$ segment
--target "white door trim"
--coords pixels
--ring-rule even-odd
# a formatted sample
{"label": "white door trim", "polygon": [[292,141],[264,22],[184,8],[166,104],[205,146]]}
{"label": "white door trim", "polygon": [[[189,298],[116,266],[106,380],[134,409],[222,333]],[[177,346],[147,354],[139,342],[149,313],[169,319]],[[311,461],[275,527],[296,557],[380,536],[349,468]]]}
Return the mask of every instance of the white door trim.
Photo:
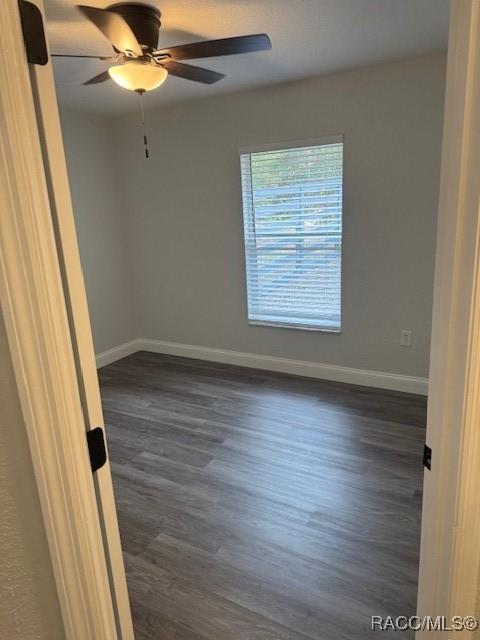
{"label": "white door trim", "polygon": [[115,640],[117,635],[94,487],[85,436],[85,429],[52,222],[33,101],[20,24],[17,0],[1,0],[0,5],[0,35],[5,55],[0,57],[0,208],[2,213],[0,243],[0,287],[1,301],[20,399],[28,437],[67,640]]}
{"label": "white door trim", "polygon": [[[39,130],[52,215],[56,232],[57,247],[63,282],[83,411],[86,430],[104,425],[91,328],[77,238],[65,156],[52,67],[51,63],[44,66],[30,66],[30,72]],[[118,634],[121,640],[133,640],[134,635],[113,490],[110,464],[108,458],[106,464],[94,474],[94,482],[109,578]],[[34,0],[35,4],[44,12],[43,0]]]}
{"label": "white door trim", "polygon": [[[478,172],[480,164],[480,0],[452,0],[451,11],[439,215],[432,334],[427,442],[433,448],[432,471],[425,471],[418,607],[418,615],[474,615],[475,611],[480,563],[480,493],[478,486],[480,475],[480,222],[480,181]],[[465,640],[474,636],[466,630],[460,636]],[[428,633],[442,637],[446,634],[439,631]]]}

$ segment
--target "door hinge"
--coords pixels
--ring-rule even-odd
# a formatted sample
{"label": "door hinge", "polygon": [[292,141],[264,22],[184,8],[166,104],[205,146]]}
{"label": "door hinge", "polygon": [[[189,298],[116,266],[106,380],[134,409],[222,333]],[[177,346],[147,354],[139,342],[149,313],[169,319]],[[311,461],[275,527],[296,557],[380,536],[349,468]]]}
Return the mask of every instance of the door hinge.
{"label": "door hinge", "polygon": [[426,444],[424,445],[423,462],[423,466],[425,467],[429,470],[431,470],[432,449]]}
{"label": "door hinge", "polygon": [[43,65],[47,64],[48,60],[48,54],[42,16],[41,12],[35,4],[26,0],[19,0],[19,9],[24,42],[26,50],[27,59],[30,64]]}
{"label": "door hinge", "polygon": [[94,472],[101,468],[106,463],[107,457],[103,428],[97,427],[87,432],[87,441],[92,471]]}

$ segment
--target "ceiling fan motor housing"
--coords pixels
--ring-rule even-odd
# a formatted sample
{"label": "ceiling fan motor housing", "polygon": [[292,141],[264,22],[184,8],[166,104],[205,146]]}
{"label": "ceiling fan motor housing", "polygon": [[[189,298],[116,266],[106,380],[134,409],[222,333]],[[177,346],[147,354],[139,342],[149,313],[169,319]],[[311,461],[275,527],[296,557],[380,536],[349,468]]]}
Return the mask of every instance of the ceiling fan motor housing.
{"label": "ceiling fan motor housing", "polygon": [[161,13],[156,7],[149,5],[137,3],[117,3],[107,7],[108,10],[117,13],[123,17],[130,27],[135,35],[139,43],[149,50],[155,50],[158,46]]}

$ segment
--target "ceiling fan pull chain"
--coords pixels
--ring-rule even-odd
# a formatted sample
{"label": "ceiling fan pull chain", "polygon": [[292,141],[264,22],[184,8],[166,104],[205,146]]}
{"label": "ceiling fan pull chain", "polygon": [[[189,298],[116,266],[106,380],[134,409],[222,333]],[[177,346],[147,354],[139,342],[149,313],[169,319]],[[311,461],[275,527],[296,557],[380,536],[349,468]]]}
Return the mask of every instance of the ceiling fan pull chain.
{"label": "ceiling fan pull chain", "polygon": [[145,117],[143,98],[143,95],[144,91],[138,89],[137,93],[138,93],[140,97],[141,111],[141,116],[143,132],[143,137],[145,149],[145,153],[146,159],[149,159],[149,152],[147,136],[146,134]]}

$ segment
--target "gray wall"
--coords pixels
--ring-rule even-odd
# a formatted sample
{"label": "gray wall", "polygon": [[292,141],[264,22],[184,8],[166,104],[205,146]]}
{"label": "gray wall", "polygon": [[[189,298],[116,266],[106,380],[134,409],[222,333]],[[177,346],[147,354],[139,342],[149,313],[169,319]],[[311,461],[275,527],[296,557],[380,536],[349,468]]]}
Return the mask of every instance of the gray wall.
{"label": "gray wall", "polygon": [[104,118],[68,111],[62,111],[61,118],[77,232],[91,318],[95,350],[99,353],[136,337],[134,307],[132,303],[132,271],[130,263],[130,255],[120,192],[120,186],[115,169],[116,158],[109,121]]}
{"label": "gray wall", "polygon": [[34,476],[27,437],[19,403],[14,375],[1,310],[0,311],[0,515],[0,638],[7,640],[61,640],[65,637],[52,569]]}
{"label": "gray wall", "polygon": [[[445,55],[435,54],[272,87],[186,102],[146,113],[152,159],[144,160],[138,114],[114,120],[124,199],[128,211],[134,266],[136,302],[140,309],[139,333],[141,337],[417,376],[427,376],[432,302],[434,254],[441,143],[445,66]],[[336,335],[275,328],[251,327],[247,325],[238,147],[248,145],[305,139],[341,133],[345,134],[344,217],[343,333]],[[409,349],[398,345],[401,328],[413,330],[413,345]]]}

